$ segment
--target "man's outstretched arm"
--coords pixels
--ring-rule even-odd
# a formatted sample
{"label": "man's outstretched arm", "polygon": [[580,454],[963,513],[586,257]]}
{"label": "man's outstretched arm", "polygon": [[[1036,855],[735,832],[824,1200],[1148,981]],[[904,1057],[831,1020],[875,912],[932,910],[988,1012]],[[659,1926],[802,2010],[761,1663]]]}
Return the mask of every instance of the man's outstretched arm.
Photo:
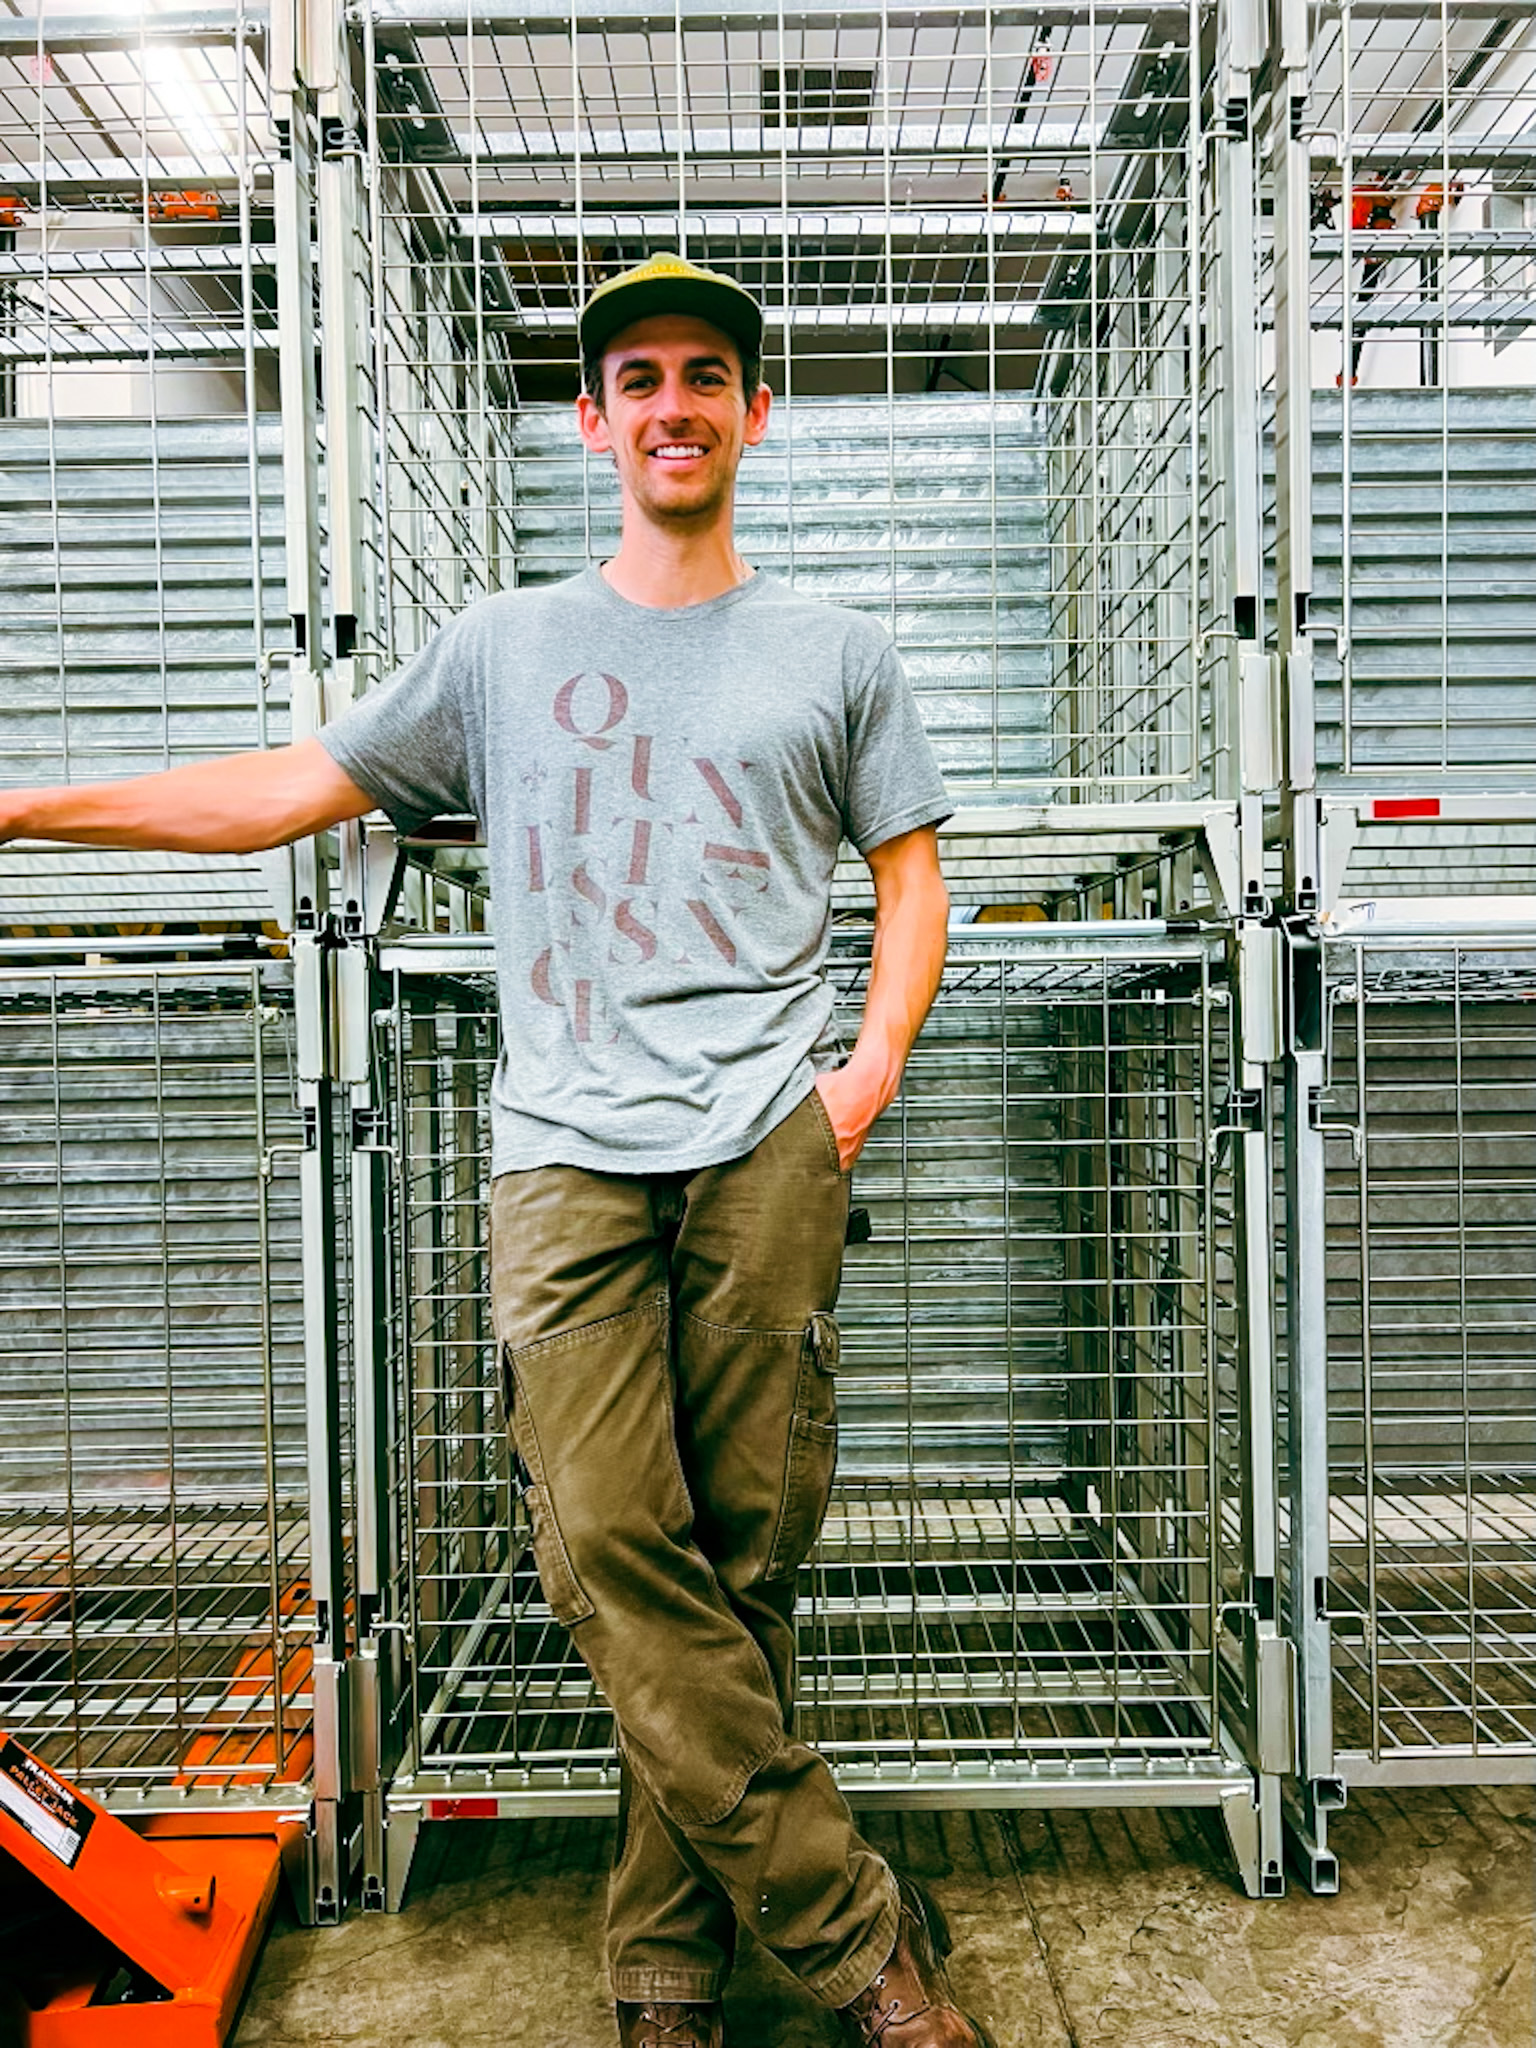
{"label": "man's outstretched arm", "polygon": [[816,1081],[837,1136],[843,1170],[852,1166],[876,1118],[896,1096],[908,1055],[937,994],[946,960],[949,900],[939,865],[936,826],[926,826],[884,842],[866,856],[875,881],[876,905],[871,974],[860,1032],[847,1065],[820,1075]]}
{"label": "man's outstretched arm", "polygon": [[312,737],[289,747],[241,754],[119,782],[0,792],[0,839],[37,838],[123,849],[215,853],[250,853],[285,844],[376,808],[374,801],[339,766],[318,740]]}

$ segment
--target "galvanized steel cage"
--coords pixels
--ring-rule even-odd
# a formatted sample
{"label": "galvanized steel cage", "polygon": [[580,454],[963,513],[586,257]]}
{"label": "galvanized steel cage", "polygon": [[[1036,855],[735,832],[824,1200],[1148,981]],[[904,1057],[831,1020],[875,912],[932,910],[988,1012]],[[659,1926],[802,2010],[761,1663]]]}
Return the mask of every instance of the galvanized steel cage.
{"label": "galvanized steel cage", "polygon": [[[854,1188],[872,1218],[873,1242],[850,1254],[842,1299],[839,1480],[802,1603],[801,1723],[854,1795],[886,1804],[1094,1800],[1218,1805],[1229,1816],[1251,1888],[1261,1889],[1252,1772],[1243,1761],[1249,1682],[1228,1608],[1243,1601],[1245,1527],[1274,1513],[1257,1486],[1240,1375],[1247,1358],[1235,1264],[1232,1163],[1222,1133],[1232,1022],[1221,942],[1161,929],[1018,928],[956,933],[943,991],[897,1102],[870,1138]],[[498,1043],[492,980],[464,974],[477,949],[451,940],[388,949],[396,971],[377,1024],[388,1046],[395,1173],[390,1584],[385,1608],[404,1625],[387,1756],[399,1759],[388,1799],[400,1857],[419,1818],[489,1794],[500,1812],[605,1808],[618,1794],[609,1713],[540,1595],[505,1437],[483,1241],[490,1158],[484,1098]],[[868,939],[840,939],[834,972],[851,1025],[861,1008]]]}
{"label": "galvanized steel cage", "polygon": [[913,16],[878,5],[838,15],[730,7],[707,21],[639,7],[606,18],[428,5],[369,13],[360,35],[368,178],[349,174],[337,219],[335,320],[363,338],[350,371],[326,387],[333,428],[359,439],[340,568],[363,659],[391,662],[476,592],[572,571],[612,550],[618,499],[605,463],[581,454],[568,414],[557,436],[540,401],[575,393],[575,309],[593,283],[662,246],[726,269],[762,296],[769,321],[765,365],[780,417],[742,475],[743,537],[755,560],[814,594],[876,610],[901,643],[945,768],[960,786],[1123,798],[1207,794],[1216,746],[1198,590],[1221,583],[1207,560],[1212,527],[1198,513],[1204,144],[1199,36],[1209,9],[1117,5],[1027,22],[983,4]]}
{"label": "galvanized steel cage", "polygon": [[0,1437],[0,1722],[97,1795],[141,1809],[306,1793],[312,1773],[311,1610],[298,1209],[293,1178],[273,1169],[300,1142],[293,1100],[292,978],[278,965],[196,970],[183,966],[19,970],[0,974],[0,1154],[3,1158]]}
{"label": "galvanized steel cage", "polygon": [[1301,1653],[1301,1839],[1325,1851],[1328,1813],[1352,1784],[1528,1782],[1536,1772],[1536,1443],[1533,1363],[1536,1119],[1531,1006],[1536,948],[1530,914],[1460,930],[1401,905],[1391,924],[1358,916],[1323,937],[1316,966],[1321,1032],[1318,1048],[1297,1058],[1299,1092],[1290,1110],[1291,1522],[1290,1621]]}
{"label": "galvanized steel cage", "polygon": [[1518,1757],[1536,1762],[1536,1185],[1536,943],[1530,930],[1507,935],[1342,936],[1326,944],[1328,1120],[1350,1134],[1328,1139],[1330,1590],[1334,1642],[1334,1737],[1340,1771],[1352,1782],[1502,1772]]}

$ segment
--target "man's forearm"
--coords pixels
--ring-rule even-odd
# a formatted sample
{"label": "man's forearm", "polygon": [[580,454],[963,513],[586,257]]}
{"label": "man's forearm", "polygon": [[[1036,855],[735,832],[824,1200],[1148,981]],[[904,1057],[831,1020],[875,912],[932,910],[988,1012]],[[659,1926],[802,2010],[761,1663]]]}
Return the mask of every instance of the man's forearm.
{"label": "man's forearm", "polygon": [[369,802],[313,739],[292,747],[234,756],[115,783],[73,785],[0,793],[0,839],[37,838],[114,848],[213,853],[248,853],[283,844],[370,808]]}
{"label": "man's forearm", "polygon": [[935,999],[941,981],[947,952],[948,898],[941,882],[903,892],[897,902],[876,918],[870,980],[861,1027],[845,1075],[869,1104],[870,1122],[895,1098],[909,1054]]}

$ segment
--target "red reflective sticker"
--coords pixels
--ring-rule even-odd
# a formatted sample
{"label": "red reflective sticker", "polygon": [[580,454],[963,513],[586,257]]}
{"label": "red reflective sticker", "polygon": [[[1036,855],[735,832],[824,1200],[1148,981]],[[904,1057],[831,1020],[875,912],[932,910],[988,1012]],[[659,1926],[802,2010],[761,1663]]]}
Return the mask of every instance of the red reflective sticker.
{"label": "red reflective sticker", "polygon": [[1376,820],[1427,817],[1439,817],[1441,808],[1440,800],[1435,798],[1373,799],[1371,816]]}

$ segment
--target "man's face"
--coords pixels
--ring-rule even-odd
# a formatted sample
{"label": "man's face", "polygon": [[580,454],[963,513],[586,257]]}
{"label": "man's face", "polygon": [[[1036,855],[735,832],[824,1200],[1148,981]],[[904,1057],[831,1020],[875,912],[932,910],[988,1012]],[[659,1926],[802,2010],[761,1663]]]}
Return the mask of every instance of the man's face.
{"label": "man's face", "polygon": [[600,409],[586,392],[577,402],[583,443],[595,452],[613,454],[624,492],[652,522],[667,526],[702,527],[714,523],[730,506],[742,449],[764,439],[771,399],[765,385],[746,403],[739,352],[731,339],[705,322],[689,315],[667,314],[640,320],[614,338],[603,358],[604,406]]}

